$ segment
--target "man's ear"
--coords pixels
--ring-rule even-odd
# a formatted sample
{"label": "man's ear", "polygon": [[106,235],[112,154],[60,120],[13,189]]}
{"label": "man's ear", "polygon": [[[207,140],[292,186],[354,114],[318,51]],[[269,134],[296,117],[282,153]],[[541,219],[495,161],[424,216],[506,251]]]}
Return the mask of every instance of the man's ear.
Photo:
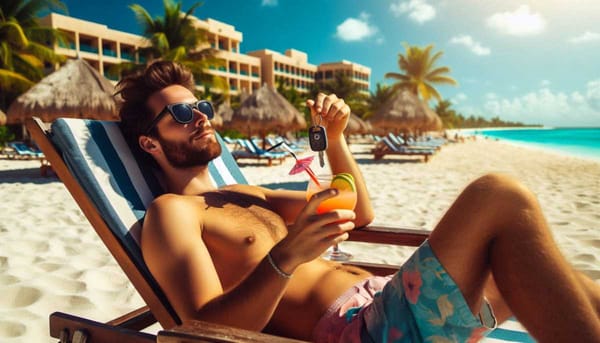
{"label": "man's ear", "polygon": [[158,142],[155,142],[155,140],[147,136],[143,135],[139,137],[138,142],[142,150],[143,150],[151,154],[155,153],[158,149]]}

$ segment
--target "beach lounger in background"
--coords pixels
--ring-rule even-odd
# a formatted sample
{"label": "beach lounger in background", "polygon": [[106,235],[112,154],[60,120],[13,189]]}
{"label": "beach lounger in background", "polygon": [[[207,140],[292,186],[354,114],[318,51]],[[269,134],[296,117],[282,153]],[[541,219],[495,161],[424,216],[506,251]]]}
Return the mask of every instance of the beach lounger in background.
{"label": "beach lounger in background", "polygon": [[[287,338],[198,321],[183,324],[145,264],[138,244],[145,211],[155,197],[163,193],[154,174],[146,168],[140,168],[140,164],[125,142],[116,122],[110,122],[81,119],[59,119],[53,123],[51,132],[47,132],[43,123],[35,117],[27,122],[28,130],[54,167],[55,171],[78,204],[80,208],[145,302],[146,306],[106,323],[57,312],[50,315],[50,334],[64,342],[136,342],[299,342]],[[351,240],[376,243],[418,246],[426,239],[429,231],[381,227],[367,227],[353,230],[350,235]],[[208,165],[212,181],[217,186],[247,182],[222,140],[217,138],[224,148],[222,155]],[[532,340],[515,340],[530,337],[520,329],[514,329],[520,325],[512,320],[508,329],[499,329],[492,332],[498,336],[489,342],[529,342]],[[397,266],[362,264],[355,263],[379,275],[391,274]],[[139,332],[157,321],[164,328],[155,335]]]}
{"label": "beach lounger in background", "polygon": [[40,174],[43,176],[47,176],[52,170],[50,163],[45,157],[44,153],[36,147],[31,147],[24,143],[25,142],[16,141],[14,142],[10,142],[6,145],[11,149],[11,151],[7,150],[7,155],[9,159],[18,159],[35,160],[39,160],[41,164],[40,167]]}
{"label": "beach lounger in background", "polygon": [[415,141],[413,138],[409,139],[409,142],[405,141],[402,137],[394,135],[393,133],[389,133],[387,137],[388,137],[393,144],[397,147],[404,147],[417,150],[421,149],[422,150],[441,150],[441,145],[436,142],[419,141]]}
{"label": "beach lounger in background", "polygon": [[387,137],[382,137],[380,142],[376,143],[375,147],[372,151],[375,160],[381,159],[386,155],[394,155],[417,156],[422,156],[425,162],[428,162],[430,156],[434,155],[436,151],[435,149],[413,149],[409,147],[401,146],[397,146]]}
{"label": "beach lounger in background", "polygon": [[281,164],[289,154],[287,152],[283,152],[267,151],[260,148],[250,139],[238,139],[238,145],[241,147],[231,152],[232,155],[235,160],[242,159],[247,159],[268,160],[268,166],[272,165],[273,160],[279,161]]}
{"label": "beach lounger in background", "polygon": [[[282,137],[273,138],[271,137],[266,137],[265,140],[269,146],[270,148],[279,145],[285,144],[289,149],[295,153],[301,153],[305,151],[307,147],[301,147],[297,145]],[[275,150],[278,151],[287,151],[285,150]]]}
{"label": "beach lounger in background", "polygon": [[23,142],[17,141],[13,142],[9,142],[7,145],[15,151],[15,157],[22,159],[41,159],[45,158],[44,154],[41,151],[32,149],[28,145]]}

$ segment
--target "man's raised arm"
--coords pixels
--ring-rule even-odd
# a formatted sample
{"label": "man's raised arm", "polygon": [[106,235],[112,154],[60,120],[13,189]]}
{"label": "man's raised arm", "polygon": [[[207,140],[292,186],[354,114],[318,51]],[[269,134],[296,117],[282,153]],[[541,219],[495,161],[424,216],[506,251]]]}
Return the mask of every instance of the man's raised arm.
{"label": "man's raised arm", "polygon": [[[320,92],[316,99],[307,101],[307,105],[310,109],[313,122],[319,123],[326,128],[328,142],[327,155],[331,168],[332,174],[344,173],[350,173],[354,177],[357,190],[357,196],[358,200],[355,208],[356,218],[355,223],[356,227],[364,226],[372,222],[374,215],[373,209],[371,205],[368,192],[362,175],[347,145],[343,132],[347,125],[350,113],[350,109],[343,99],[339,99],[335,94],[326,95]],[[322,120],[315,118],[322,115]]]}

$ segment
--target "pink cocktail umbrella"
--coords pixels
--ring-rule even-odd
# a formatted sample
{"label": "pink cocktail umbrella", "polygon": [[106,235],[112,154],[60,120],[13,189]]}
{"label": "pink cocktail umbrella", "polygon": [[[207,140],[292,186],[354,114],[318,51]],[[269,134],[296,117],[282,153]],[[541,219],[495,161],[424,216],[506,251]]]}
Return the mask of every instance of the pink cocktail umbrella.
{"label": "pink cocktail umbrella", "polygon": [[309,156],[304,158],[298,159],[298,158],[293,151],[288,145],[283,142],[280,142],[267,150],[270,151],[280,146],[281,146],[293,156],[296,162],[292,169],[290,170],[289,175],[293,175],[305,171],[307,172],[316,185],[320,187],[320,184],[316,176],[310,167],[310,165],[314,159],[314,156]]}
{"label": "pink cocktail umbrella", "polygon": [[320,186],[320,183],[318,181],[316,176],[310,167],[310,165],[314,159],[314,156],[304,157],[306,158],[299,159],[294,155],[292,155],[296,158],[296,162],[292,169],[290,170],[289,174],[292,175],[299,173],[303,171],[306,171],[317,186]]}

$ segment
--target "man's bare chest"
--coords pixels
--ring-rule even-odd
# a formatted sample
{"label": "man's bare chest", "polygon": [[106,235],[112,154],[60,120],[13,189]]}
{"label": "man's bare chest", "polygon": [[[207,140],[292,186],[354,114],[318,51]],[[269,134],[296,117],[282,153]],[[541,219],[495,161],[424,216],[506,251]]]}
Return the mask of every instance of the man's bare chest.
{"label": "man's bare chest", "polygon": [[264,244],[271,245],[283,238],[287,232],[285,224],[281,217],[273,211],[265,200],[253,195],[225,192],[205,195],[205,205],[203,219],[203,238],[207,245],[217,249],[221,247],[235,247],[239,249],[250,248],[256,245],[260,246]]}

